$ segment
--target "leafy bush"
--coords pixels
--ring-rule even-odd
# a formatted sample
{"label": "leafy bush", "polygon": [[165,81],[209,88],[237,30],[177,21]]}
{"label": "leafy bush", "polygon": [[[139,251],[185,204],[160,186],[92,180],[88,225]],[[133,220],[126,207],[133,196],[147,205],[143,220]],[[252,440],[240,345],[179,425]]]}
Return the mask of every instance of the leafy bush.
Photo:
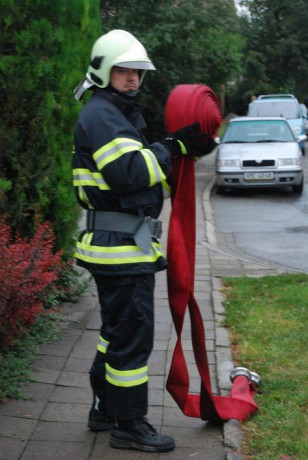
{"label": "leafy bush", "polygon": [[79,218],[79,211],[73,190],[71,174],[71,162],[74,124],[81,105],[74,100],[73,90],[85,73],[89,59],[89,54],[93,41],[101,34],[101,27],[98,0],[76,0],[72,3],[59,0],[48,2],[25,0],[21,2],[17,0],[4,1],[0,0],[0,99],[1,113],[0,136],[1,140],[0,161],[0,215],[6,213],[9,224],[24,237],[32,237],[35,225],[35,216],[38,211],[44,221],[51,221],[56,237],[56,248],[63,249],[70,256],[72,251],[73,241]]}
{"label": "leafy bush", "polygon": [[76,302],[79,298],[88,288],[91,279],[91,275],[85,273],[76,267],[73,258],[63,263],[61,272],[58,279],[55,280],[48,291],[44,304],[45,310],[56,309],[61,306],[61,302]]}
{"label": "leafy bush", "polygon": [[34,324],[44,305],[44,300],[53,281],[57,279],[62,268],[61,263],[61,252],[53,253],[55,237],[48,222],[37,224],[33,239],[25,239],[17,235],[13,238],[10,226],[6,224],[3,217],[0,221],[0,258],[1,262],[0,271],[0,350],[5,350],[14,342],[15,338],[25,334],[30,326]]}

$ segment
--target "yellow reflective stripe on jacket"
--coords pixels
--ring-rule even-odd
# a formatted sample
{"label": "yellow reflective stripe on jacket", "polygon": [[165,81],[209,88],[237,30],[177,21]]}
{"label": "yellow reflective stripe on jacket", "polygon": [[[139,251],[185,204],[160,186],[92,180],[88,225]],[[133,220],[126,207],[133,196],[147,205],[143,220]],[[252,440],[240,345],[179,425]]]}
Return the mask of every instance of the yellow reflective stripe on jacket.
{"label": "yellow reflective stripe on jacket", "polygon": [[86,233],[83,237],[81,242],[77,242],[75,254],[74,254],[76,258],[84,261],[90,263],[107,265],[137,263],[147,262],[152,263],[156,261],[159,257],[163,255],[161,249],[161,244],[159,243],[152,242],[151,250],[149,254],[145,254],[138,246],[116,246],[112,247],[94,246],[89,243],[89,234]]}
{"label": "yellow reflective stripe on jacket", "polygon": [[163,189],[163,193],[164,199],[166,199],[170,197],[171,195],[171,188],[168,182],[166,181],[168,180],[163,180],[161,184],[162,184]]}
{"label": "yellow reflective stripe on jacket", "polygon": [[78,196],[80,200],[81,201],[87,204],[87,207],[90,209],[94,208],[93,207],[90,203],[87,195],[83,187],[82,186],[78,186],[77,188],[78,192]]}
{"label": "yellow reflective stripe on jacket", "polygon": [[161,168],[154,154],[150,150],[146,149],[142,149],[141,152],[145,160],[149,174],[150,180],[150,184],[148,185],[152,186],[162,181],[162,180],[166,180],[166,177]]}
{"label": "yellow reflective stripe on jacket", "polygon": [[106,363],[106,380],[110,383],[115,386],[124,387],[128,387],[137,386],[142,384],[148,381],[148,365],[141,368],[132,370],[128,370],[124,371],[116,370]]}
{"label": "yellow reflective stripe on jacket", "polygon": [[94,234],[93,232],[86,232],[83,237],[82,240],[82,242],[86,245],[90,245]]}
{"label": "yellow reflective stripe on jacket", "polygon": [[96,186],[101,190],[110,190],[110,188],[107,184],[103,178],[102,174],[99,172],[92,172],[88,169],[79,168],[75,168],[74,170],[73,168],[73,185],[76,186]]}
{"label": "yellow reflective stripe on jacket", "polygon": [[141,149],[143,145],[139,142],[129,138],[116,138],[109,143],[105,145],[98,150],[92,155],[97,165],[99,170],[103,169],[105,165],[115,160],[124,154],[130,152]]}
{"label": "yellow reflective stripe on jacket", "polygon": [[178,141],[179,145],[180,143],[181,153],[185,155],[187,154],[187,150],[183,142],[179,140]]}
{"label": "yellow reflective stripe on jacket", "polygon": [[97,350],[101,352],[102,353],[106,354],[107,348],[110,342],[106,340],[101,336],[100,337],[99,341],[97,345]]}

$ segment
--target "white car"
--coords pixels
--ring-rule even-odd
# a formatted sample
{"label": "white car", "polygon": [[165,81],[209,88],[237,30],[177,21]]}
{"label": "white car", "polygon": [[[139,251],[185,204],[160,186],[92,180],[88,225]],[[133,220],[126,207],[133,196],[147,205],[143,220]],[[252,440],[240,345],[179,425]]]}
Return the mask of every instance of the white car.
{"label": "white car", "polygon": [[[304,118],[302,114],[298,100],[293,94],[266,94],[265,95],[261,95],[249,105],[248,116],[253,117],[282,117],[286,119],[291,127],[295,136],[305,135],[305,131]],[[300,140],[300,147],[303,155],[305,155],[305,143]]]}
{"label": "white car", "polygon": [[216,179],[217,193],[222,193],[230,189],[239,188],[274,187],[291,186],[294,193],[299,194],[303,193],[304,179],[302,165],[302,155],[299,143],[307,139],[307,135],[300,135],[296,138],[286,119],[279,117],[238,117],[230,120],[222,139],[218,139],[219,144],[216,157]]}

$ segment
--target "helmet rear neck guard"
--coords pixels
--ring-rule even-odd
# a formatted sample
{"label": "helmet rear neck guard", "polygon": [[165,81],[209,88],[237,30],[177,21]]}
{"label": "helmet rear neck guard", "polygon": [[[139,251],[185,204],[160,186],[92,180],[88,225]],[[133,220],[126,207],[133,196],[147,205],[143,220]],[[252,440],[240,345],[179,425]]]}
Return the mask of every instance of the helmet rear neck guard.
{"label": "helmet rear neck guard", "polygon": [[94,85],[94,83],[86,77],[85,77],[74,90],[74,95],[76,100],[81,100],[85,91]]}

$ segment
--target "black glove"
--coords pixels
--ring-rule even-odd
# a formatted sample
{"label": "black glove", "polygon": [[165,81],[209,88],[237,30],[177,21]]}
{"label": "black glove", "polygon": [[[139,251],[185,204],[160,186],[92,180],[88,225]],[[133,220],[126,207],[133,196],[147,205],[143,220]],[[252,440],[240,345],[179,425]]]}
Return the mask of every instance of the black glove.
{"label": "black glove", "polygon": [[205,155],[210,153],[216,145],[215,141],[208,135],[200,132],[200,123],[194,123],[175,132],[171,134],[165,139],[161,141],[171,152],[174,156],[187,155],[195,157],[201,157]]}

